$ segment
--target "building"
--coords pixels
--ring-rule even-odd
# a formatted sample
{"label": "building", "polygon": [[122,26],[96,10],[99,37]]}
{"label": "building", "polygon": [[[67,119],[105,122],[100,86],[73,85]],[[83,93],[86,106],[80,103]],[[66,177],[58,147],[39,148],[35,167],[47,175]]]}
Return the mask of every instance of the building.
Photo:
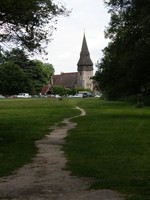
{"label": "building", "polygon": [[90,57],[90,54],[88,48],[86,38],[84,33],[83,40],[79,60],[77,64],[77,72],[74,72],[62,73],[58,75],[53,75],[48,85],[43,87],[41,93],[42,94],[44,95],[45,94],[50,90],[52,86],[62,86],[66,88],[73,88],[77,87],[87,89],[93,90],[93,82],[91,78],[93,77],[93,63]]}
{"label": "building", "polygon": [[85,34],[84,34],[82,46],[79,60],[77,64],[78,68],[78,86],[87,89],[85,88],[92,90],[93,90],[93,82],[91,78],[93,77],[93,63],[90,57],[90,55],[87,44]]}

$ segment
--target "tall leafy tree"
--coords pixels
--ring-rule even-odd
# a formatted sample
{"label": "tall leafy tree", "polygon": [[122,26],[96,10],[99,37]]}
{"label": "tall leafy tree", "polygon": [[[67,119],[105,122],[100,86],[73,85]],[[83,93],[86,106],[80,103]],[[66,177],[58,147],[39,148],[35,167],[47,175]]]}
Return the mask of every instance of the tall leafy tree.
{"label": "tall leafy tree", "polygon": [[111,0],[109,1],[105,1],[106,5],[109,7],[109,11],[111,15],[111,19],[108,27],[105,34],[111,41],[108,45],[104,50],[104,55],[102,61],[98,63],[98,70],[96,74],[95,79],[99,84],[103,91],[111,98],[119,98],[117,97],[140,93],[143,86],[148,94],[149,89],[150,65],[150,59],[149,55],[150,49],[150,1],[146,0]]}
{"label": "tall leafy tree", "polygon": [[32,63],[40,69],[41,69],[41,70],[43,74],[44,79],[44,83],[48,83],[50,79],[51,76],[53,75],[54,71],[53,65],[48,63],[44,63],[41,61],[37,60],[33,60]]}
{"label": "tall leafy tree", "polygon": [[7,95],[12,95],[17,94],[23,91],[26,92],[31,92],[31,87],[29,78],[28,78],[24,72],[19,66],[15,64],[10,62],[11,63],[5,63],[2,65],[0,65],[0,94]]}
{"label": "tall leafy tree", "polygon": [[3,51],[0,47],[0,66],[4,61],[4,56]]}
{"label": "tall leafy tree", "polygon": [[47,63],[44,63],[38,60],[31,60],[30,63],[31,64],[24,69],[24,70],[30,79],[32,84],[33,92],[35,93],[39,93],[41,90],[42,86],[48,83],[50,79],[51,75],[52,75],[54,70],[52,65]]}
{"label": "tall leafy tree", "polygon": [[12,62],[17,65],[21,68],[24,69],[28,66],[30,66],[30,61],[27,54],[22,50],[18,48],[14,48],[10,51],[5,51],[5,62]]}
{"label": "tall leafy tree", "polygon": [[1,0],[0,3],[0,44],[4,43],[5,44],[9,42],[19,45],[23,48],[24,48],[28,51],[31,52],[35,51],[40,52],[45,49],[44,48],[44,44],[48,43],[51,39],[51,34],[52,36],[53,29],[55,29],[54,24],[57,20],[58,15],[66,15],[69,13],[66,9],[62,4],[58,3],[54,3],[54,1],[50,0]]}
{"label": "tall leafy tree", "polygon": [[52,65],[47,63],[46,64],[40,61],[36,60],[30,60],[26,54],[22,50],[18,49],[13,49],[13,50],[9,52],[5,52],[0,54],[0,84],[1,86],[0,93],[5,94],[3,95],[17,94],[21,92],[28,92],[31,94],[39,93],[40,92],[43,85],[48,83],[50,77],[54,70]]}

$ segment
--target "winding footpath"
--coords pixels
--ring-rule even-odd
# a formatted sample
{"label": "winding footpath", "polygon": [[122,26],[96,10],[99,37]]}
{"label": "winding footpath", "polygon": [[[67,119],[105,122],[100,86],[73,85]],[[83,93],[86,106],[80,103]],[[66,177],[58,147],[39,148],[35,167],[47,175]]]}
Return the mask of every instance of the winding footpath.
{"label": "winding footpath", "polygon": [[80,116],[77,116],[63,120],[61,123],[65,123],[63,127],[59,127],[57,123],[54,127],[50,127],[53,131],[43,139],[35,143],[38,148],[38,152],[32,163],[28,164],[24,166],[11,176],[0,178],[0,199],[3,200],[123,200],[123,198],[116,192],[109,190],[88,190],[91,180],[84,178],[80,178],[73,176],[71,176],[69,171],[64,170],[66,163],[66,159],[62,150],[62,146],[68,130],[73,129],[77,124],[70,121],[70,120],[76,117],[80,117],[86,114],[84,110],[78,107],[77,107],[81,112]]}

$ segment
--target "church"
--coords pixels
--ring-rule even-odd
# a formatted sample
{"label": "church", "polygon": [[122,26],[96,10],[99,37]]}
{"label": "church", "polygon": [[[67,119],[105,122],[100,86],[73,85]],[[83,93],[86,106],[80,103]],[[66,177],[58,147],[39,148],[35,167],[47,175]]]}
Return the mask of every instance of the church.
{"label": "church", "polygon": [[58,75],[53,75],[48,85],[45,85],[42,89],[41,94],[43,95],[47,94],[53,86],[62,86],[66,88],[73,88],[77,87],[91,90],[92,92],[93,88],[93,82],[91,78],[93,77],[93,63],[90,57],[90,53],[89,52],[87,43],[86,38],[84,33],[83,40],[80,55],[79,60],[77,64],[77,72],[74,72],[62,73]]}

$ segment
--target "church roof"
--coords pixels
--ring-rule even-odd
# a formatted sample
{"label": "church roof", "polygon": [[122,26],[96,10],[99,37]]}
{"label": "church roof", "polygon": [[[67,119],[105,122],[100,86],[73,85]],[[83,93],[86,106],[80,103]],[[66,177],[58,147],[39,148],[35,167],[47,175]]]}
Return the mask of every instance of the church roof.
{"label": "church roof", "polygon": [[42,87],[41,94],[42,95],[46,95],[47,93],[50,89],[50,85],[45,85]]}
{"label": "church roof", "polygon": [[59,75],[53,75],[53,84],[54,86],[59,85],[60,85],[67,88],[71,88],[75,87],[77,83],[78,73],[79,72],[72,72],[68,73],[62,73]]}
{"label": "church roof", "polygon": [[[82,45],[80,56],[79,60],[77,66],[78,64],[78,71],[83,70],[83,66],[87,66],[88,67],[87,70],[92,70],[93,68],[93,63],[90,57],[90,55],[87,44],[85,34],[84,35]],[[86,70],[85,67],[84,69]]]}

